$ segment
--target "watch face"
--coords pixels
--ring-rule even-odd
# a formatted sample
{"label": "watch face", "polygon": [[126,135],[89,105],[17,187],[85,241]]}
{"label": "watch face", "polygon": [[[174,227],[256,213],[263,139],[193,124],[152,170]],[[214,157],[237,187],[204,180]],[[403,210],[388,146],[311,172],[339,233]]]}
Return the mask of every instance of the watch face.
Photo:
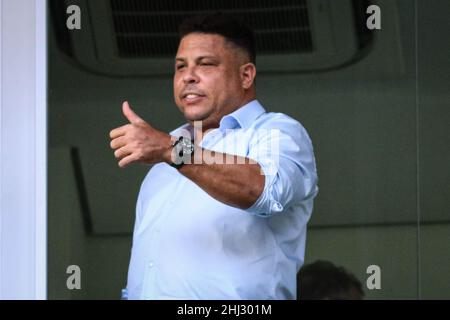
{"label": "watch face", "polygon": [[177,168],[181,167],[182,165],[186,163],[190,163],[190,158],[194,151],[194,145],[192,141],[184,137],[179,137],[177,141],[174,144],[175,157],[176,157],[173,164],[171,164]]}
{"label": "watch face", "polygon": [[180,141],[181,148],[182,146],[183,153],[184,155],[188,154],[192,154],[192,153],[194,150],[194,146],[191,140],[184,138]]}

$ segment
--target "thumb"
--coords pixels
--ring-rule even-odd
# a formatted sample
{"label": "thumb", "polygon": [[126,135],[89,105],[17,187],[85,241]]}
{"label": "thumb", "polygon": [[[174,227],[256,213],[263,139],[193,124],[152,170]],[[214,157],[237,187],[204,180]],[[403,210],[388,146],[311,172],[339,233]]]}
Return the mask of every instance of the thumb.
{"label": "thumb", "polygon": [[122,105],[122,109],[123,113],[127,119],[128,119],[131,124],[137,124],[135,123],[146,122],[141,118],[133,111],[129,105],[128,101],[124,101]]}

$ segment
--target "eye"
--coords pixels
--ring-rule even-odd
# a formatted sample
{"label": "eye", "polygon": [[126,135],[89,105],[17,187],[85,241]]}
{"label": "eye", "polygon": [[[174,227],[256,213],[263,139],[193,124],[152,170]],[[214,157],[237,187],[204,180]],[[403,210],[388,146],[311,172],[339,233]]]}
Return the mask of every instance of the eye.
{"label": "eye", "polygon": [[185,65],[183,64],[178,64],[180,65],[176,65],[176,70],[179,70],[185,67]]}
{"label": "eye", "polygon": [[213,66],[216,64],[209,62],[204,62],[199,65],[203,66]]}

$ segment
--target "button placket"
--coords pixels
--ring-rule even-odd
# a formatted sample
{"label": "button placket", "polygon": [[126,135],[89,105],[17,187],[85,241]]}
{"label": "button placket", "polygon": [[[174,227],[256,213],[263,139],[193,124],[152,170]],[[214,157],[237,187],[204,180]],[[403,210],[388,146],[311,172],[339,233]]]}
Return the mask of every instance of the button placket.
{"label": "button placket", "polygon": [[[144,296],[147,300],[158,295],[156,284],[156,275],[158,271],[158,262],[159,252],[161,237],[161,231],[162,227],[172,211],[172,207],[175,205],[175,201],[172,198],[166,202],[166,203],[160,210],[160,218],[156,220],[152,229],[150,238],[149,251],[149,257],[146,264],[145,273],[145,281],[144,285],[146,294]],[[177,177],[178,181],[174,189],[175,189],[173,194],[175,194],[179,191],[182,186],[184,182],[182,177]]]}

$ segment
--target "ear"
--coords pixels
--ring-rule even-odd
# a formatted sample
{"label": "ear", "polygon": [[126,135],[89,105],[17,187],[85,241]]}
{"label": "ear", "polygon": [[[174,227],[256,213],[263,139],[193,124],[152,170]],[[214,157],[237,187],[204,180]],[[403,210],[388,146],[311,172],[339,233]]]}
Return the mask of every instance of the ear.
{"label": "ear", "polygon": [[242,83],[242,87],[247,90],[253,86],[256,75],[256,66],[252,63],[247,63],[240,66],[240,72]]}

